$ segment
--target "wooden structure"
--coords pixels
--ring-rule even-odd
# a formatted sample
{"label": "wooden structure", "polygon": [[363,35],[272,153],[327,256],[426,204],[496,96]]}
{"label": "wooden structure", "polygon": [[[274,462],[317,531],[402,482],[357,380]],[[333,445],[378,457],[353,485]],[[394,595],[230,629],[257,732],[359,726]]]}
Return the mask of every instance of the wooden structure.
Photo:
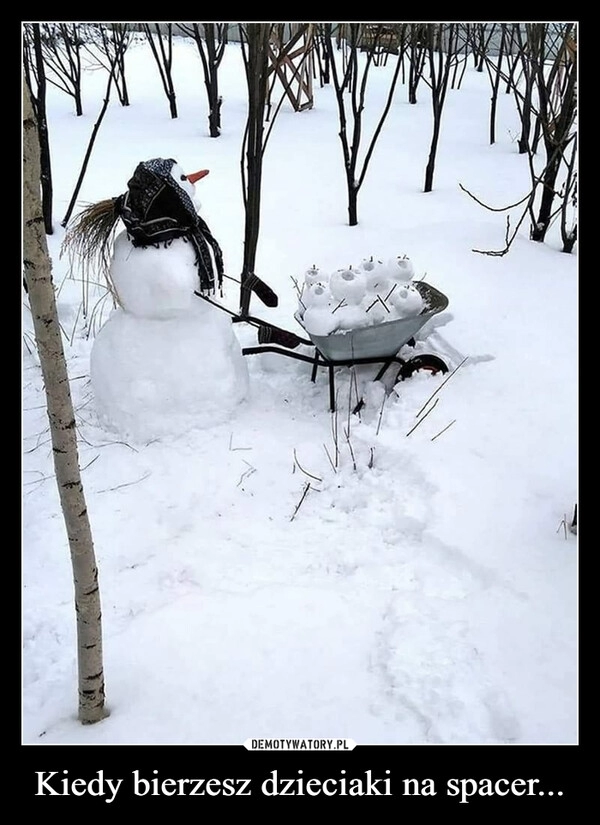
{"label": "wooden structure", "polygon": [[398,54],[399,50],[399,44],[398,33],[393,27],[382,24],[366,24],[361,28],[360,49],[363,53],[373,51],[373,59],[374,65],[386,65],[388,54]]}
{"label": "wooden structure", "polygon": [[[280,81],[287,97],[296,112],[312,108],[314,103],[312,82],[314,71],[313,38],[313,24],[278,24],[273,26],[268,49],[269,63],[268,73],[272,78],[269,90],[269,100],[276,80]],[[285,39],[286,30],[289,26],[289,39]]]}

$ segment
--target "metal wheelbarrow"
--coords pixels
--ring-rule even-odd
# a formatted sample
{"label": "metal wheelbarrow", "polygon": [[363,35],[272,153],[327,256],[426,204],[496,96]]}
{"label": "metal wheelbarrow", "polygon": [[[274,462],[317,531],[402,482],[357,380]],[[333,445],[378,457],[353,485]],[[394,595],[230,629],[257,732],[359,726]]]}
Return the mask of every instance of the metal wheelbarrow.
{"label": "metal wheelbarrow", "polygon": [[[329,377],[329,394],[330,410],[335,411],[335,371],[338,367],[368,364],[382,364],[373,381],[380,380],[391,365],[395,364],[398,368],[394,383],[404,380],[419,371],[448,373],[448,365],[435,354],[421,354],[408,358],[401,357],[400,350],[406,346],[415,346],[415,336],[432,317],[447,308],[449,302],[447,297],[434,287],[423,282],[414,282],[425,305],[419,314],[412,316],[323,336],[311,334],[303,326],[301,317],[296,313],[295,319],[307,334],[307,339],[250,315],[239,315],[227,310],[235,322],[245,322],[258,327],[258,346],[242,348],[242,352],[245,356],[271,352],[312,364],[311,380],[315,383],[319,367],[327,368]],[[293,351],[301,345],[314,347],[314,354],[310,355]],[[358,412],[364,404],[361,399],[352,412]],[[201,295],[206,300],[223,310],[222,306]]]}

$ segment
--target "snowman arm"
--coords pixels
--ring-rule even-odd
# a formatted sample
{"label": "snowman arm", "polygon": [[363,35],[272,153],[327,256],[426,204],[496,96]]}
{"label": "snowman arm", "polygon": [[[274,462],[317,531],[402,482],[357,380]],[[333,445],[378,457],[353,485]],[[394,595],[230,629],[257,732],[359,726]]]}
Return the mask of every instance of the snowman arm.
{"label": "snowman arm", "polygon": [[247,272],[243,278],[241,287],[243,292],[254,292],[261,301],[268,307],[274,307],[278,306],[278,297],[272,289],[253,272]]}

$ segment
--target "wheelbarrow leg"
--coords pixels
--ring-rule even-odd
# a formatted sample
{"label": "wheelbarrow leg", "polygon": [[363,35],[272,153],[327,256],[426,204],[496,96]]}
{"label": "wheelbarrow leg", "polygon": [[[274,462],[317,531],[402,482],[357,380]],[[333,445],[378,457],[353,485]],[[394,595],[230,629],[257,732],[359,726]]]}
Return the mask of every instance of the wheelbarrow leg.
{"label": "wheelbarrow leg", "polygon": [[383,376],[394,359],[390,358],[384,362],[382,366],[378,372],[373,380],[375,382],[381,380]]}
{"label": "wheelbarrow leg", "polygon": [[319,354],[318,350],[315,350],[315,354],[312,372],[311,377],[311,381],[315,384],[318,369],[319,361]]}
{"label": "wheelbarrow leg", "polygon": [[330,411],[334,412],[336,408],[335,397],[335,385],[334,366],[330,364],[328,368],[329,372],[329,383],[330,405]]}

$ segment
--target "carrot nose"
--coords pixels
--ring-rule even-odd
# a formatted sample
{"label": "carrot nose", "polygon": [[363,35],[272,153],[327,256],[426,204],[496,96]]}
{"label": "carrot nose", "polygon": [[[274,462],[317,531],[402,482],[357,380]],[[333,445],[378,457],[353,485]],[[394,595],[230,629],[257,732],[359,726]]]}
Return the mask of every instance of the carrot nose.
{"label": "carrot nose", "polygon": [[209,169],[204,169],[191,174],[187,176],[188,181],[193,184],[204,177],[209,173]]}

